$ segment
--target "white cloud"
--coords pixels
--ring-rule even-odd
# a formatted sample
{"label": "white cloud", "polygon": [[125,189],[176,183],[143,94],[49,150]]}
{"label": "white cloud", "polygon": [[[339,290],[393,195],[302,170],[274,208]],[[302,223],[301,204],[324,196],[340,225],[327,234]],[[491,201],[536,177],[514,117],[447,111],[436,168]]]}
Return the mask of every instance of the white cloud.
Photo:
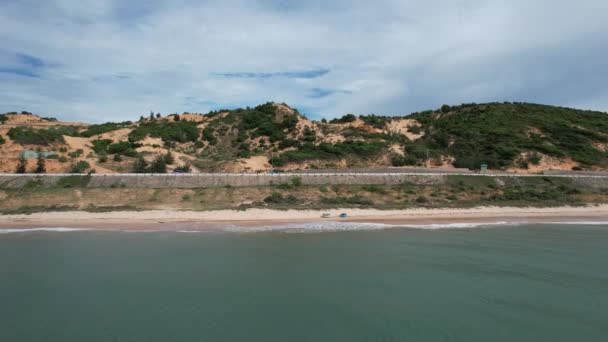
{"label": "white cloud", "polygon": [[[606,63],[608,23],[603,17],[608,9],[608,2],[600,0],[566,1],[480,0],[458,1],[308,1],[172,1],[158,0],[145,2],[62,0],[38,1],[5,1],[0,6],[0,38],[4,42],[0,55],[0,82],[0,111],[27,110],[73,119],[97,121],[134,119],[152,109],[163,113],[187,111],[206,111],[214,108],[253,105],[270,100],[286,102],[316,116],[330,117],[348,113],[402,114],[437,107],[444,103],[521,100],[608,110],[602,97],[608,90],[600,80],[608,76]],[[40,78],[18,75],[9,61],[17,52],[43,59],[49,66],[38,71]],[[296,77],[303,72],[328,69],[329,73],[316,77]],[[237,73],[249,73],[249,77],[225,77]],[[324,96],[309,96],[315,92]]]}

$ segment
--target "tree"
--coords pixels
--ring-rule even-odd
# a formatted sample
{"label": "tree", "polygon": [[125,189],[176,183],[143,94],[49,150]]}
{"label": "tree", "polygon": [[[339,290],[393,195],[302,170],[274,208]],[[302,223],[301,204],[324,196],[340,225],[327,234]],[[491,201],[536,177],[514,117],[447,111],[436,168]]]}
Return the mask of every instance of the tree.
{"label": "tree", "polygon": [[450,112],[451,108],[449,105],[443,105],[441,108],[441,112],[443,113],[447,113]]}
{"label": "tree", "polygon": [[167,171],[167,165],[165,160],[165,156],[157,156],[151,164],[148,170],[149,170],[150,173],[166,173]]}
{"label": "tree", "polygon": [[164,156],[165,162],[167,165],[171,165],[174,164],[175,160],[175,159],[171,151],[172,150],[168,150],[167,154]]}
{"label": "tree", "polygon": [[180,121],[180,119],[181,119],[179,114],[175,114],[174,117],[174,121]]}
{"label": "tree", "polygon": [[90,164],[86,161],[85,160],[81,160],[72,165],[72,167],[70,173],[83,173],[88,169],[90,168]]}
{"label": "tree", "polygon": [[161,118],[161,113],[157,113],[156,116],[156,118]]}
{"label": "tree", "polygon": [[35,173],[46,173],[46,171],[44,155],[43,153],[39,151],[37,154],[37,169],[36,167]]}
{"label": "tree", "polygon": [[180,171],[184,173],[190,173],[192,170],[191,165],[188,163],[187,163],[183,165],[175,168],[175,171]]}
{"label": "tree", "polygon": [[143,115],[141,116],[140,117],[139,122],[143,122],[145,119]]}
{"label": "tree", "polygon": [[27,161],[24,156],[22,156],[19,158],[19,162],[16,169],[16,173],[21,174],[22,174],[26,173],[27,169]]}
{"label": "tree", "polygon": [[98,155],[98,162],[100,163],[104,163],[108,161],[108,156],[106,152],[103,152]]}
{"label": "tree", "polygon": [[154,113],[152,110],[150,113],[150,120],[154,120]]}
{"label": "tree", "polygon": [[132,172],[135,173],[146,173],[146,172],[148,165],[148,164],[143,157],[144,156],[140,156],[134,163]]}

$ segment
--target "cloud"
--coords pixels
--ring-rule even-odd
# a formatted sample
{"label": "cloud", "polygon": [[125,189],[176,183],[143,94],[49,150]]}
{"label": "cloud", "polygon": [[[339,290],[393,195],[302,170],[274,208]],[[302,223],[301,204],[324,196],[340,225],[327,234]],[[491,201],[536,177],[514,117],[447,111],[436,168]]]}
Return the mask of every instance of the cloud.
{"label": "cloud", "polygon": [[608,10],[608,2],[601,0],[568,1],[564,0],[511,1],[493,0],[436,0],[422,1],[380,0],[373,2],[358,0],[251,0],[200,1],[182,0],[119,1],[115,0],[49,0],[44,2],[0,1],[0,111],[25,110],[72,120],[106,121],[135,119],[151,110],[162,113],[199,112],[228,107],[254,105],[268,101],[287,102],[315,118],[339,116],[349,112],[400,115],[448,104],[491,101],[528,101],[608,111],[607,56],[608,21],[603,17]]}
{"label": "cloud", "polygon": [[272,72],[268,73],[262,72],[247,72],[225,73],[217,74],[224,77],[233,78],[262,78],[260,79],[277,77],[292,78],[309,79],[321,77],[329,73],[331,71],[328,69],[315,69],[317,70],[294,71]]}
{"label": "cloud", "polygon": [[311,88],[308,93],[307,97],[315,99],[327,97],[336,94],[351,94],[352,92],[344,90],[336,89]]}
{"label": "cloud", "polygon": [[40,78],[40,71],[46,67],[51,67],[47,63],[40,58],[30,55],[22,53],[4,50],[0,50],[0,70],[0,74],[6,74],[23,77],[36,78]]}

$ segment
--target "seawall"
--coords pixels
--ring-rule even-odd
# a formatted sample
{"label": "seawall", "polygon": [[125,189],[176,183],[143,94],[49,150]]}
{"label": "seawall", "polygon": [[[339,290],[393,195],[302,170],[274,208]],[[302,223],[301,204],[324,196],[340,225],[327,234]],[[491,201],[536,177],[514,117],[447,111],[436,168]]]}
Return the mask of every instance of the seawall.
{"label": "seawall", "polygon": [[505,174],[451,174],[431,173],[426,174],[418,173],[414,174],[398,173],[288,173],[264,174],[247,174],[213,173],[211,174],[99,174],[85,175],[63,174],[46,174],[42,175],[28,174],[0,174],[0,188],[9,189],[19,189],[36,182],[38,186],[49,187],[67,185],[75,182],[84,187],[93,188],[114,188],[118,187],[133,188],[153,188],[157,189],[172,188],[203,188],[231,186],[236,187],[265,186],[279,185],[292,182],[296,177],[304,185],[382,185],[413,184],[441,184],[446,182],[449,177],[489,177],[498,179],[507,178],[527,178],[532,177],[555,178],[569,178],[575,184],[587,187],[598,188],[608,188],[608,176],[588,175],[527,175]]}

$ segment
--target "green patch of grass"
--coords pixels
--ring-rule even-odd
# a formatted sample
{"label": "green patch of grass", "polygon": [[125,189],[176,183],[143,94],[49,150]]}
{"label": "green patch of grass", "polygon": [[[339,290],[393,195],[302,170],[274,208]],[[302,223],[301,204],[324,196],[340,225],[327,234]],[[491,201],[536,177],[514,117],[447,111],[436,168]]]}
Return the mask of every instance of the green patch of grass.
{"label": "green patch of grass", "polygon": [[89,183],[91,179],[90,175],[85,176],[75,175],[73,176],[68,176],[60,178],[57,182],[55,186],[61,188],[79,188],[86,187]]}

